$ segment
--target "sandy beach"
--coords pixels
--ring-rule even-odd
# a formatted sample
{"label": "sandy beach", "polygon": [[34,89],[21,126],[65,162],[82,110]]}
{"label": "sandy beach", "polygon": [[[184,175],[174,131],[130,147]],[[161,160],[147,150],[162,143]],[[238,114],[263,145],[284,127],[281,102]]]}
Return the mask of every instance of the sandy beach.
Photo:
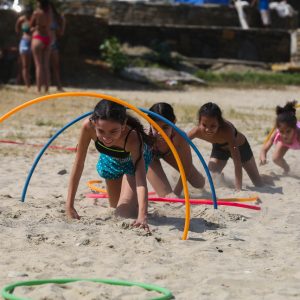
{"label": "sandy beach", "polygon": [[[212,206],[196,205],[191,207],[191,223],[187,241],[181,239],[184,226],[185,206],[180,204],[149,202],[149,224],[153,235],[147,235],[144,231],[130,228],[131,220],[117,219],[105,199],[88,199],[84,196],[90,191],[86,184],[88,180],[99,179],[95,166],[99,155],[91,144],[77,195],[75,205],[82,219],[71,221],[65,217],[65,202],[69,177],[75,153],[71,151],[48,149],[38,165],[30,183],[25,203],[20,202],[22,189],[29,170],[40,148],[25,144],[43,144],[59,129],[77,116],[92,110],[98,99],[85,97],[73,97],[43,102],[24,109],[0,124],[0,140],[24,141],[23,145],[0,143],[0,288],[12,282],[23,280],[59,278],[109,278],[156,284],[170,290],[176,299],[226,300],[275,299],[300,299],[300,151],[288,151],[286,158],[291,167],[290,175],[283,175],[281,170],[271,160],[272,149],[268,154],[269,164],[259,167],[260,172],[273,178],[274,184],[256,189],[244,171],[243,191],[236,193],[233,188],[234,177],[232,160],[224,169],[226,184],[216,179],[215,188],[219,198],[259,196],[259,200],[255,204],[261,207],[260,211],[221,206],[215,211]],[[206,102],[213,101],[220,105],[226,118],[247,136],[257,162],[262,144],[267,133],[273,126],[276,106],[299,97],[300,87],[288,87],[280,89],[189,88],[183,91],[119,90],[92,90],[99,93],[115,96],[137,106],[147,108],[155,102],[166,101],[174,105],[179,127],[188,131],[193,125],[197,109]],[[13,294],[33,299],[148,299],[159,295],[136,287],[124,287],[78,282],[63,287],[51,284],[32,288],[17,288]],[[0,88],[0,116],[16,106],[39,96],[33,92],[25,94],[21,88],[6,86]],[[79,132],[80,122],[63,133],[53,144],[66,147],[76,147]],[[205,190],[196,190],[189,187],[191,198],[212,198],[207,179]],[[202,141],[194,141],[207,162],[210,155],[211,145]],[[168,177],[174,186],[178,178],[178,173],[164,164]],[[194,163],[204,173],[198,158],[193,152]]]}

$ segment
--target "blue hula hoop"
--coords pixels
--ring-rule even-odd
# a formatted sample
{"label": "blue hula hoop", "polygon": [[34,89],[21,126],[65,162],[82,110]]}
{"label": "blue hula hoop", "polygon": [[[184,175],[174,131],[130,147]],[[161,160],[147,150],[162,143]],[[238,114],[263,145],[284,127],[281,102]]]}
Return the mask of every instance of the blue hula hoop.
{"label": "blue hula hoop", "polygon": [[207,165],[200,152],[195,145],[187,135],[186,133],[179,128],[173,123],[164,117],[147,109],[139,108],[140,110],[149,115],[161,120],[170,126],[180,134],[189,144],[195,152],[204,168],[206,174],[209,181],[210,187],[212,194],[212,198],[214,206],[214,209],[217,209],[217,199],[215,189],[211,175]]}
{"label": "blue hula hoop", "polygon": [[42,148],[39,153],[36,157],[32,166],[29,172],[24,185],[21,198],[21,201],[24,202],[25,200],[28,187],[29,184],[34,171],[39,161],[46,150],[55,139],[63,132],[68,128],[79,121],[88,116],[92,114],[92,112],[88,112],[76,118],[67,124],[62,128],[55,133]]}
{"label": "blue hula hoop", "polygon": [[[214,209],[217,209],[217,199],[215,189],[211,175],[207,165],[201,154],[197,148],[194,144],[188,137],[185,132],[180,129],[174,124],[167,119],[160,115],[146,109],[138,108],[143,112],[148,114],[166,123],[179,133],[189,144],[195,152],[204,168],[206,174],[209,181],[210,187],[212,194],[212,198],[214,206]],[[88,116],[92,114],[92,112],[88,112],[76,118],[67,124],[55,133],[48,141],[40,151],[35,159],[33,164],[29,172],[25,183],[22,192],[21,201],[24,202],[26,197],[27,190],[32,176],[35,169],[39,161],[46,150],[55,139],[68,128],[79,121]]]}

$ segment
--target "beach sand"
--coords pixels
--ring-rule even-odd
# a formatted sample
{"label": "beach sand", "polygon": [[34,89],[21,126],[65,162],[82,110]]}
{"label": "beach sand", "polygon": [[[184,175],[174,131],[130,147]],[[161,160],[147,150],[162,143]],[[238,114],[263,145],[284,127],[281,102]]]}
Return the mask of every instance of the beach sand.
{"label": "beach sand", "polygon": [[[224,171],[226,183],[216,179],[215,184],[218,197],[246,197],[258,195],[260,211],[221,206],[215,211],[212,206],[192,206],[190,227],[187,240],[181,240],[184,226],[185,206],[180,204],[162,203],[149,203],[149,223],[153,235],[147,235],[144,231],[130,228],[131,221],[116,218],[104,199],[86,199],[85,194],[90,192],[85,182],[98,178],[95,166],[98,156],[91,144],[77,195],[75,205],[82,219],[70,221],[65,216],[65,202],[69,176],[75,155],[70,151],[48,149],[38,165],[29,186],[25,203],[20,202],[22,189],[29,170],[40,148],[26,145],[1,144],[0,149],[0,287],[19,280],[59,278],[109,278],[156,284],[169,289],[176,299],[266,299],[300,299],[300,151],[288,151],[286,158],[291,167],[291,173],[286,176],[271,161],[272,148],[268,155],[269,163],[258,170],[263,174],[270,175],[274,181],[272,185],[256,189],[244,171],[243,190],[237,194],[233,188],[233,165],[230,160]],[[96,92],[115,96],[135,105],[147,108],[154,102],[165,101],[174,104],[180,128],[187,130],[192,127],[195,118],[187,118],[188,112],[194,112],[206,101],[214,101],[221,106],[225,118],[230,120],[249,140],[257,162],[261,146],[268,130],[272,128],[275,115],[274,107],[296,98],[300,92],[300,88],[265,89],[201,88],[191,87],[184,91],[150,91],[100,90]],[[0,124],[0,139],[16,140],[34,144],[43,144],[57,130],[77,116],[93,109],[99,99],[83,97],[47,101],[34,105],[16,114]],[[34,299],[147,299],[159,294],[136,288],[102,285],[84,282],[76,282],[63,287],[51,284],[34,288],[16,288],[14,294]],[[28,100],[39,96],[33,93],[23,94],[14,87],[1,87],[0,115]],[[63,133],[54,144],[62,146],[76,147],[80,125],[78,124]],[[209,184],[206,180],[205,190],[198,191],[190,187],[191,197],[211,198]],[[209,158],[211,145],[204,142],[194,140],[205,160]],[[164,164],[166,172],[172,184],[176,182],[179,174]],[[204,173],[197,157],[193,153],[194,163]]]}

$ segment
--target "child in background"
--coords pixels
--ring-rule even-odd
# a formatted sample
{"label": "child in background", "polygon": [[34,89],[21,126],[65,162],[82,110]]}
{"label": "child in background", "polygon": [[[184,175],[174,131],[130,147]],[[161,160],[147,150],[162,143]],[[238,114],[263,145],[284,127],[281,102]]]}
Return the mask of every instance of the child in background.
{"label": "child in background", "polygon": [[74,207],[74,200],[82,172],[89,144],[93,141],[97,150],[101,153],[97,165],[97,170],[100,176],[105,178],[110,206],[116,208],[116,213],[123,217],[137,217],[133,225],[149,230],[147,218],[148,194],[146,176],[146,171],[152,158],[151,145],[152,138],[145,134],[142,124],[135,118],[127,114],[125,106],[106,100],[101,100],[96,106],[91,118],[85,120],[82,127],[75,160],[70,178],[66,207],[67,215],[72,218],[78,219],[80,218]]}
{"label": "child in background", "polygon": [[[155,142],[153,146],[153,160],[149,167],[147,178],[158,195],[162,197],[175,197],[180,195],[182,191],[182,182],[180,177],[173,191],[164,171],[161,164],[160,159],[162,159],[178,171],[178,165],[168,145],[155,129],[151,128],[151,133],[155,138]],[[184,138],[168,124],[150,115],[149,117],[156,121],[173,143],[178,153],[184,168],[188,182],[194,187],[199,189],[204,187],[205,180],[201,173],[196,168],[193,164],[190,146]],[[172,106],[167,103],[161,102],[153,105],[150,109],[150,111],[154,112],[164,117],[175,124],[176,122],[176,118]]]}
{"label": "child in background", "polygon": [[259,174],[251,148],[245,136],[236,129],[233,124],[223,118],[221,110],[217,104],[210,102],[203,105],[198,112],[198,125],[191,130],[188,134],[189,138],[193,139],[196,138],[202,139],[212,144],[213,146],[208,166],[211,172],[220,174],[227,163],[229,157],[233,158],[235,178],[235,188],[239,191],[242,187],[242,168],[244,168],[255,186],[262,186],[262,180]]}
{"label": "child in background", "polygon": [[300,121],[297,122],[296,113],[296,101],[292,101],[287,103],[284,107],[277,106],[276,109],[277,118],[276,119],[276,130],[268,141],[264,145],[261,151],[260,158],[260,164],[262,165],[266,164],[267,158],[267,153],[274,143],[275,145],[275,150],[272,158],[274,163],[281,167],[284,171],[284,173],[289,173],[290,168],[286,161],[285,162],[284,156],[289,149],[300,150]]}

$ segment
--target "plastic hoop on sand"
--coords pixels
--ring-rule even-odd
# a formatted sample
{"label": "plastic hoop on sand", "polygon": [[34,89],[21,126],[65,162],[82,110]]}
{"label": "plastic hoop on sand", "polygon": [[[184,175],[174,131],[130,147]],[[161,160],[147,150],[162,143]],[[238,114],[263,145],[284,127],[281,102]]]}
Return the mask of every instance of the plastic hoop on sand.
{"label": "plastic hoop on sand", "polygon": [[93,191],[95,191],[101,193],[107,194],[107,191],[106,190],[95,186],[94,184],[98,183],[97,184],[102,183],[102,181],[100,180],[91,180],[87,182],[87,186]]}
{"label": "plastic hoop on sand", "polygon": [[[237,200],[236,202],[231,201],[235,198],[231,198],[227,199],[218,199],[217,203],[221,206],[233,206],[237,207],[250,209],[255,210],[262,210],[259,206],[240,203],[239,204]],[[157,202],[178,203],[184,203],[185,199],[178,198],[174,198],[152,197],[148,197],[148,200],[153,202]],[[190,199],[190,204],[193,205],[212,205],[215,203],[210,199]],[[85,195],[88,198],[105,199],[109,198],[107,194],[100,194],[93,193]],[[244,198],[243,200],[253,201],[257,200],[257,196],[252,198],[248,198],[250,199]]]}
{"label": "plastic hoop on sand", "polygon": [[21,281],[10,284],[6,286],[2,289],[1,294],[4,299],[15,300],[29,300],[27,297],[27,299],[16,296],[13,295],[14,289],[21,286],[33,286],[47,284],[64,284],[74,282],[82,281],[100,283],[123,286],[135,286],[151,291],[155,291],[163,295],[151,299],[154,300],[165,300],[172,299],[173,296],[171,292],[167,289],[156,285],[137,282],[133,282],[121,280],[111,279],[88,279],[68,278],[65,279],[49,279],[39,280]]}
{"label": "plastic hoop on sand", "polygon": [[[218,198],[217,200],[219,204],[219,201],[228,202],[253,202],[258,200],[260,198],[257,196],[252,196],[254,197],[242,198]],[[86,194],[87,199],[88,198],[96,198],[105,199],[109,197],[105,190],[89,185],[92,191],[100,191],[99,195],[96,193],[92,193]],[[150,201],[154,201],[157,199],[163,199],[167,200],[163,202],[176,202],[171,200],[180,200],[180,202],[185,199],[178,198],[174,198],[154,197],[148,197],[149,202]],[[213,201],[210,199],[190,199],[190,203],[193,204],[197,204],[197,201],[207,200],[208,201]],[[157,193],[153,192],[149,192],[148,195],[154,195]]]}
{"label": "plastic hoop on sand", "polygon": [[[87,186],[93,191],[101,193],[107,197],[108,197],[107,190],[105,189],[99,188],[94,185],[95,184],[103,183],[102,182],[102,180],[91,180],[87,182]],[[153,195],[156,193],[154,192],[148,192],[148,195]]]}

